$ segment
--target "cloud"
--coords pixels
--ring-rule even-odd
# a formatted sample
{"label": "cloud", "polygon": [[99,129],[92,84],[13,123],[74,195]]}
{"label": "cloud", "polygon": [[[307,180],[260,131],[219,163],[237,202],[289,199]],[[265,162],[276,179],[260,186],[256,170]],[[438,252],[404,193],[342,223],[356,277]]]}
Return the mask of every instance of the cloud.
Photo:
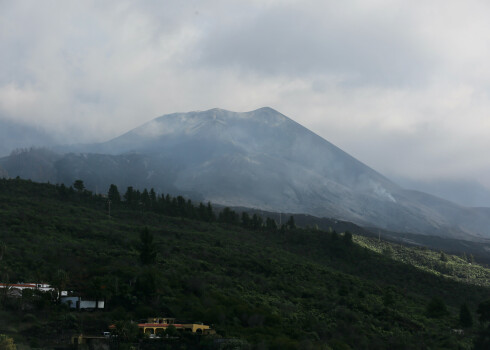
{"label": "cloud", "polygon": [[116,136],[162,114],[218,107],[238,111],[246,111],[265,106],[271,106],[309,128],[384,174],[416,178],[461,177],[477,180],[489,186],[487,152],[490,147],[489,91],[490,71],[490,49],[488,45],[490,5],[484,1],[432,1],[255,1],[240,2],[220,1],[79,1],[0,1],[0,117],[47,128],[65,136],[70,141],[99,141]]}
{"label": "cloud", "polygon": [[227,24],[225,29],[220,21],[210,28],[210,32],[200,44],[201,56],[197,63],[255,71],[264,76],[283,75],[295,77],[312,76],[322,76],[337,78],[349,86],[370,84],[381,85],[402,85],[425,82],[427,73],[435,63],[430,50],[411,32],[411,20],[400,5],[390,12],[381,6],[366,7],[347,5],[340,5],[336,2],[307,2],[291,6],[278,5],[271,7],[252,18],[239,19]]}

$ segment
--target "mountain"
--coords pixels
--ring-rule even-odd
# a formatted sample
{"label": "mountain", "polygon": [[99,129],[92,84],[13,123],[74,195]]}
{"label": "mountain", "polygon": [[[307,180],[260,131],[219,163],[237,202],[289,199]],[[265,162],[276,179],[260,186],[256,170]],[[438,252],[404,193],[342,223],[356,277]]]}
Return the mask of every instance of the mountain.
{"label": "mountain", "polygon": [[209,111],[167,115],[159,118],[97,147],[95,152],[115,155],[129,152],[148,155],[163,160],[176,167],[175,186],[181,190],[198,191],[208,200],[227,205],[238,205],[293,212],[308,212],[318,215],[333,214],[341,217],[346,210],[352,212],[347,216],[361,218],[354,211],[338,208],[339,202],[354,201],[358,198],[350,198],[353,191],[384,200],[392,200],[388,194],[396,185],[336,147],[283,115],[269,108],[264,108],[248,113],[236,113],[215,109]]}
{"label": "mountain", "polygon": [[437,196],[465,206],[474,207],[490,207],[490,189],[475,181],[451,179],[425,180],[419,180],[398,177],[393,178],[396,182],[406,188],[410,188]]}
{"label": "mountain", "polygon": [[6,156],[12,151],[18,148],[49,146],[54,144],[53,138],[44,131],[39,129],[4,119],[0,119],[0,156]]}
{"label": "mountain", "polygon": [[[396,231],[436,235],[471,240],[490,239],[490,218],[487,211],[464,207],[422,192],[405,190],[319,136],[271,108],[263,108],[250,112],[238,113],[217,109],[202,112],[176,113],[160,117],[105,143],[78,146],[69,150],[79,152],[51,156],[56,175],[49,181],[69,183],[78,178],[83,179],[89,188],[106,191],[111,182],[119,186],[154,187],[158,192],[185,193],[193,198],[231,206],[239,206],[294,213],[305,213],[321,217],[331,217],[373,227]],[[13,177],[21,170],[14,170],[10,164],[15,161],[16,155],[0,160],[0,165]],[[24,175],[26,167],[36,172],[38,164],[24,162]]]}

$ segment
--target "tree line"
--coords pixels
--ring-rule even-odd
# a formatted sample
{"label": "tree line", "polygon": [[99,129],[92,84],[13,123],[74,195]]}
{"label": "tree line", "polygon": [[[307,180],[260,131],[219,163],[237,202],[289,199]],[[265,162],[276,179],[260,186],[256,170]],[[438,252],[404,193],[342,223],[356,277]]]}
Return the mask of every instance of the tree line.
{"label": "tree line", "polygon": [[287,229],[295,229],[296,225],[292,214],[285,224],[278,225],[275,220],[269,217],[265,218],[255,213],[252,215],[246,212],[242,212],[241,215],[231,208],[226,207],[219,211],[214,209],[210,201],[206,204],[201,202],[198,204],[193,203],[191,199],[187,199],[182,196],[172,196],[169,194],[157,194],[154,188],[139,190],[130,185],[122,195],[115,184],[110,185],[106,196],[100,195],[95,195],[86,189],[82,180],[76,180],[73,185],[68,188],[62,184],[59,187],[60,193],[64,195],[75,195],[87,199],[106,200],[107,209],[125,208],[147,210],[160,214],[173,217],[179,217],[208,222],[217,222],[240,226],[250,230],[284,231]]}

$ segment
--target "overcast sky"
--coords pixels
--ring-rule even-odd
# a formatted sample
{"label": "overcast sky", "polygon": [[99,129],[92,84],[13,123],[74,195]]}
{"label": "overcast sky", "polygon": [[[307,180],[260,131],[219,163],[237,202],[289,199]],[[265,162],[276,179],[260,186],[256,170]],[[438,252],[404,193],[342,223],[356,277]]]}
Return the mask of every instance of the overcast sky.
{"label": "overcast sky", "polygon": [[274,108],[320,135],[387,176],[403,176],[417,179],[462,178],[476,180],[490,187],[490,1],[375,0],[371,1],[250,1],[96,1],[0,0],[0,114],[2,118],[44,127],[69,135],[73,141],[102,141],[118,135],[162,114],[219,108],[246,112],[266,105]]}

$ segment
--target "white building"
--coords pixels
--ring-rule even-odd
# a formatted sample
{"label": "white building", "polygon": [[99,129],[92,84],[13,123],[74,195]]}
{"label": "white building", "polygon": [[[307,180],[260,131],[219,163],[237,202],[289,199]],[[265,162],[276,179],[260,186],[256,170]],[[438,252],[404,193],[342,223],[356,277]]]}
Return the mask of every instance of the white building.
{"label": "white building", "polygon": [[63,296],[65,297],[61,297],[61,302],[68,305],[70,308],[79,310],[96,309],[104,309],[105,303],[103,300],[85,300],[78,296]]}

